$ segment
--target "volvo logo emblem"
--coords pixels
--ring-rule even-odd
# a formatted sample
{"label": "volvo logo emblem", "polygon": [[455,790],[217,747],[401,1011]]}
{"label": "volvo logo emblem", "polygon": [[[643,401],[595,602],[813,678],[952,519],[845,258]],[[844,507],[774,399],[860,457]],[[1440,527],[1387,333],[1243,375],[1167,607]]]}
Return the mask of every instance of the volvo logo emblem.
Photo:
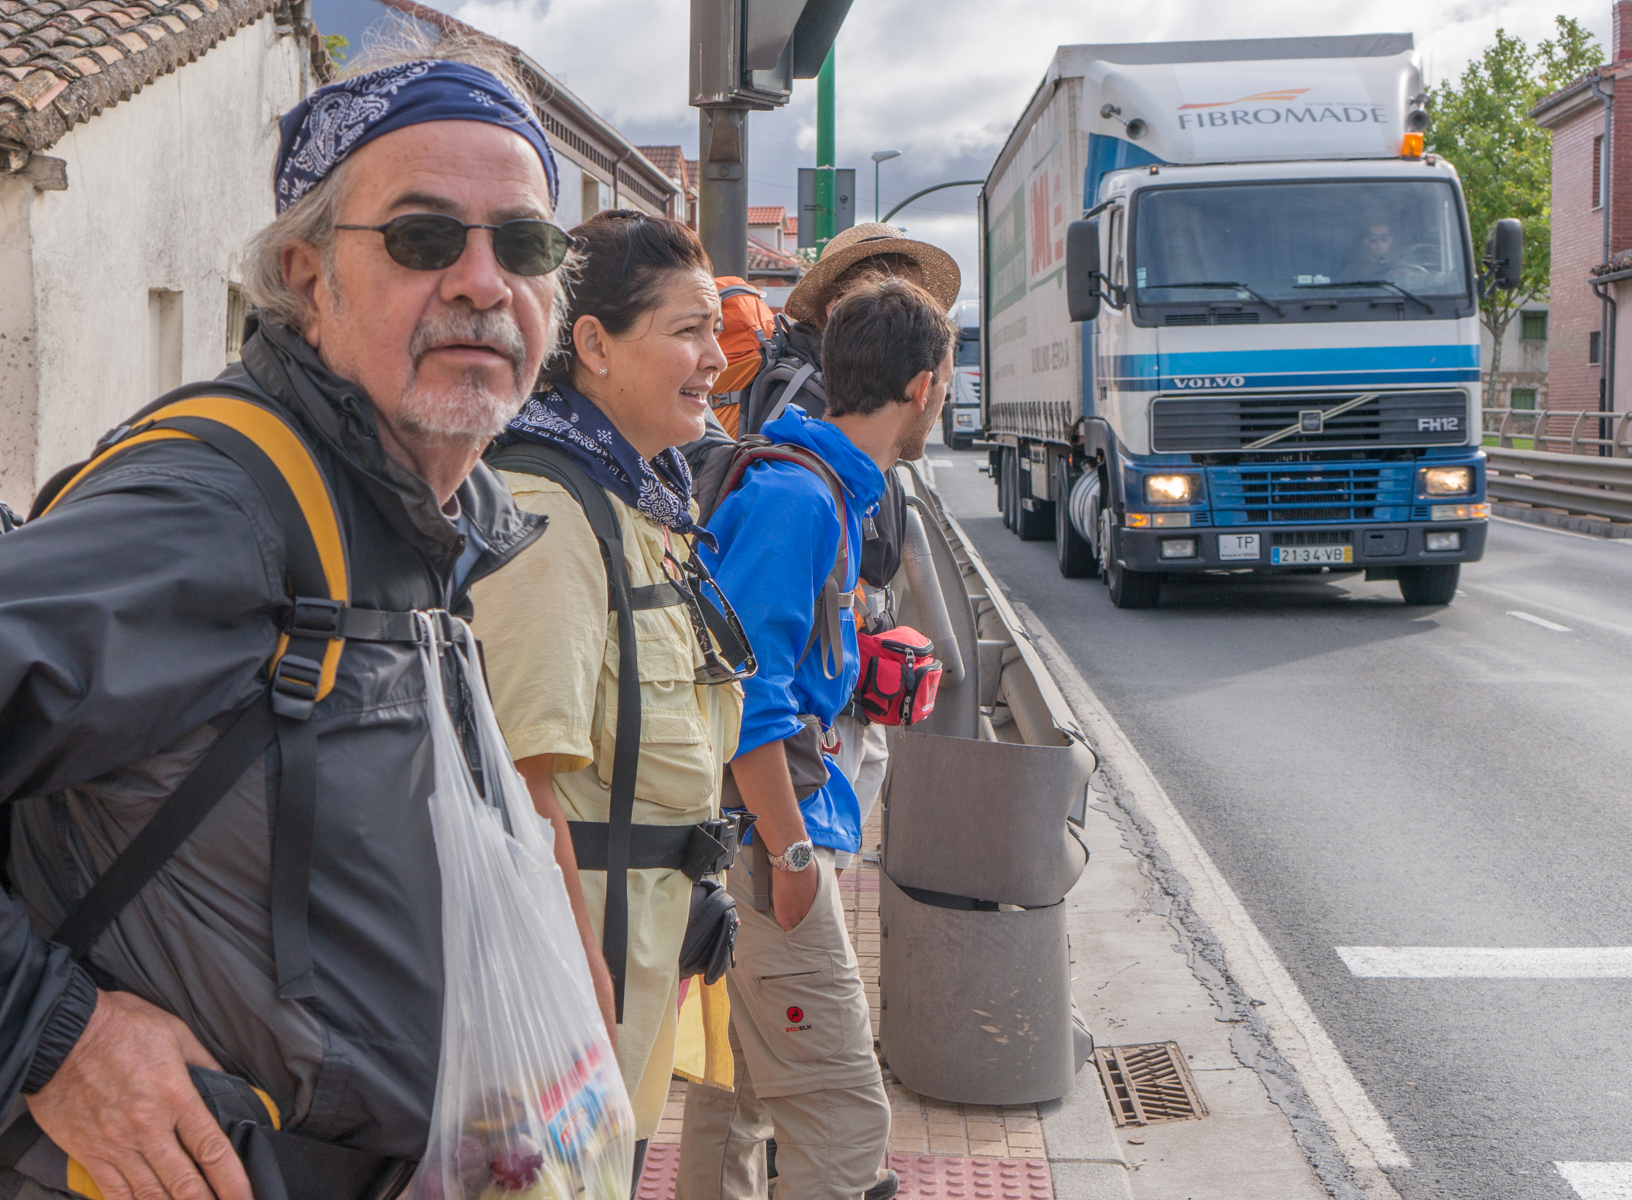
{"label": "volvo logo emblem", "polygon": [[1299,416],[1299,431],[1305,434],[1321,434],[1324,430],[1324,411],[1316,409],[1317,410],[1301,410]]}

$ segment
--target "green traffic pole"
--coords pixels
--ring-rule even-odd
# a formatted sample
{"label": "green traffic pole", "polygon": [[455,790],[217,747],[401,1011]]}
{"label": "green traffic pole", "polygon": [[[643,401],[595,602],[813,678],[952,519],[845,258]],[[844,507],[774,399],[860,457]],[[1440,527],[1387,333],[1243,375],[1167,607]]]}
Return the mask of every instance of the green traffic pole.
{"label": "green traffic pole", "polygon": [[817,77],[817,107],[816,246],[819,251],[836,234],[835,113],[835,49],[830,49]]}

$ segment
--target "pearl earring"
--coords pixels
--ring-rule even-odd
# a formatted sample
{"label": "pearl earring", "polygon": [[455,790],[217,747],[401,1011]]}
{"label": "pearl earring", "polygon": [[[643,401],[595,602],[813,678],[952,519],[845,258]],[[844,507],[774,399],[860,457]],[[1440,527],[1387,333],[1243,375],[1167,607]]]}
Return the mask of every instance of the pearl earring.
{"label": "pearl earring", "polygon": [[599,369],[598,373],[600,377],[607,377],[609,373],[609,369],[606,366]]}

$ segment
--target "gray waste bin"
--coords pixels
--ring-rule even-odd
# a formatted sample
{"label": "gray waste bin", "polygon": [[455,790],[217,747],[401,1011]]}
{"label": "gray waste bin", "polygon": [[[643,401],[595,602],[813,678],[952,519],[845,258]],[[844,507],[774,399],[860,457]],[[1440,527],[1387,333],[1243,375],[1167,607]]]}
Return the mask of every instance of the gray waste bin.
{"label": "gray waste bin", "polygon": [[891,1070],[910,1089],[942,1100],[996,1105],[1036,1102],[1065,1096],[1092,1049],[1092,1040],[1073,1012],[1063,899],[1085,868],[1088,853],[1073,829],[1082,823],[1088,780],[1097,765],[1059,692],[977,555],[931,491],[916,479],[903,558],[903,619],[937,641],[956,639],[959,678],[949,670],[931,718],[894,736],[884,791],[884,838],[880,887],[882,1050]]}

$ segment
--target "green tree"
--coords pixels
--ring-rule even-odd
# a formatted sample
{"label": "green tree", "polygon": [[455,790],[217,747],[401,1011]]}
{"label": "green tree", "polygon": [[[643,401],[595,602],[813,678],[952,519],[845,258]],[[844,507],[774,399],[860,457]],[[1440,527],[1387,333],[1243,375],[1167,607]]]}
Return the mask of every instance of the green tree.
{"label": "green tree", "polygon": [[1555,17],[1555,36],[1532,47],[1499,28],[1494,43],[1453,82],[1444,82],[1431,93],[1430,149],[1456,166],[1464,186],[1475,249],[1480,250],[1498,218],[1519,218],[1524,228],[1524,261],[1521,285],[1512,291],[1493,291],[1480,302],[1481,319],[1494,344],[1487,382],[1499,371],[1504,333],[1524,303],[1547,297],[1550,269],[1551,133],[1535,125],[1527,115],[1537,102],[1601,64],[1604,58],[1596,42],[1574,18]]}
{"label": "green tree", "polygon": [[326,50],[332,60],[337,63],[341,63],[346,60],[349,47],[349,41],[343,34],[323,35],[323,42]]}

